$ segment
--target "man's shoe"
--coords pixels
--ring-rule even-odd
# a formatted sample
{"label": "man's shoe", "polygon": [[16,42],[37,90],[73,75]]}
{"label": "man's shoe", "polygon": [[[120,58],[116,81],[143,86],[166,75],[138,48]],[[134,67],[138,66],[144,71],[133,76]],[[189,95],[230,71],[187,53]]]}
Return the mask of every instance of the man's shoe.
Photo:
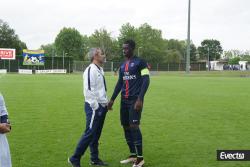
{"label": "man's shoe", "polygon": [[132,167],[143,167],[143,166],[145,163],[144,159],[142,158],[137,158],[136,162],[134,163]]}
{"label": "man's shoe", "polygon": [[137,158],[136,159],[136,155],[131,155],[126,159],[119,162],[122,164],[134,163],[135,162]]}
{"label": "man's shoe", "polygon": [[81,167],[81,165],[79,164],[77,164],[71,161],[69,157],[68,159],[68,163],[73,167]]}
{"label": "man's shoe", "polygon": [[107,166],[109,165],[100,159],[97,160],[93,161],[90,162],[90,165],[97,166]]}

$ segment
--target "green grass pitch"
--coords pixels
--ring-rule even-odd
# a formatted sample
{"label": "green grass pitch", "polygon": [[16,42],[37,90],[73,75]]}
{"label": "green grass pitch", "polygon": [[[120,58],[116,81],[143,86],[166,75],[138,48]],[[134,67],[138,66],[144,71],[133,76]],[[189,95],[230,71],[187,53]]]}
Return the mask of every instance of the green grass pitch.
{"label": "green grass pitch", "polygon": [[[250,149],[250,78],[244,77],[240,74],[218,73],[211,74],[206,73],[202,74],[195,73],[188,76],[176,73],[151,76],[151,84],[145,99],[144,110],[142,116],[142,129],[144,144],[144,155],[146,163],[145,167],[245,167],[250,166],[250,162],[216,162],[216,149]],[[82,78],[80,74],[66,75],[26,75],[8,74],[0,77],[0,90],[5,97],[13,128],[8,137],[12,155],[13,167],[68,167],[67,159],[72,153],[85,127],[85,115],[83,111]],[[117,98],[113,111],[108,113],[100,142],[100,157],[109,163],[111,167],[121,167],[119,161],[129,155],[119,120],[119,98]],[[107,76],[108,93],[110,97],[117,79],[113,76]],[[89,166],[89,150],[82,159],[82,166]],[[124,165],[127,167],[132,165]]]}

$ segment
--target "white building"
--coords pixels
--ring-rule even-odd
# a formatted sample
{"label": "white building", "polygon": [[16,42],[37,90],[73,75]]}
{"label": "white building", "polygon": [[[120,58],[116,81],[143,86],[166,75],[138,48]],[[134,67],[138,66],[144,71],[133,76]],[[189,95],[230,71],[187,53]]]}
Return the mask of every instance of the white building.
{"label": "white building", "polygon": [[221,71],[223,70],[223,68],[226,63],[225,61],[210,61],[210,70]]}
{"label": "white building", "polygon": [[248,61],[239,61],[240,69],[242,71],[248,70],[250,66],[249,65]]}

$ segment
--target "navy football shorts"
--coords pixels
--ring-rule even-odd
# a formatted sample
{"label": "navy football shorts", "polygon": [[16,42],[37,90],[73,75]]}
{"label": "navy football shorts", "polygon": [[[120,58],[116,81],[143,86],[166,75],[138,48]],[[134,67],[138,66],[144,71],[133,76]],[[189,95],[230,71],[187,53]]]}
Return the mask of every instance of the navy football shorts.
{"label": "navy football shorts", "polygon": [[135,125],[139,125],[140,123],[141,118],[141,114],[142,110],[138,111],[137,112],[134,108],[135,103],[137,99],[132,99],[134,100],[122,98],[121,100],[120,111],[120,115],[121,125],[124,126]]}

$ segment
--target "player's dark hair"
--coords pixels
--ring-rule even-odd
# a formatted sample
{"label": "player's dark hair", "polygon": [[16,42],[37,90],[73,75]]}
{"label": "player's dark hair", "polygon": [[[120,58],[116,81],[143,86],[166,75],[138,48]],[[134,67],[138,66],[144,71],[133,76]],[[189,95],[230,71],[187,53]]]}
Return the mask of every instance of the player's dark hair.
{"label": "player's dark hair", "polygon": [[126,44],[127,44],[134,50],[136,46],[136,44],[134,40],[128,39],[130,40],[127,40],[123,43]]}

